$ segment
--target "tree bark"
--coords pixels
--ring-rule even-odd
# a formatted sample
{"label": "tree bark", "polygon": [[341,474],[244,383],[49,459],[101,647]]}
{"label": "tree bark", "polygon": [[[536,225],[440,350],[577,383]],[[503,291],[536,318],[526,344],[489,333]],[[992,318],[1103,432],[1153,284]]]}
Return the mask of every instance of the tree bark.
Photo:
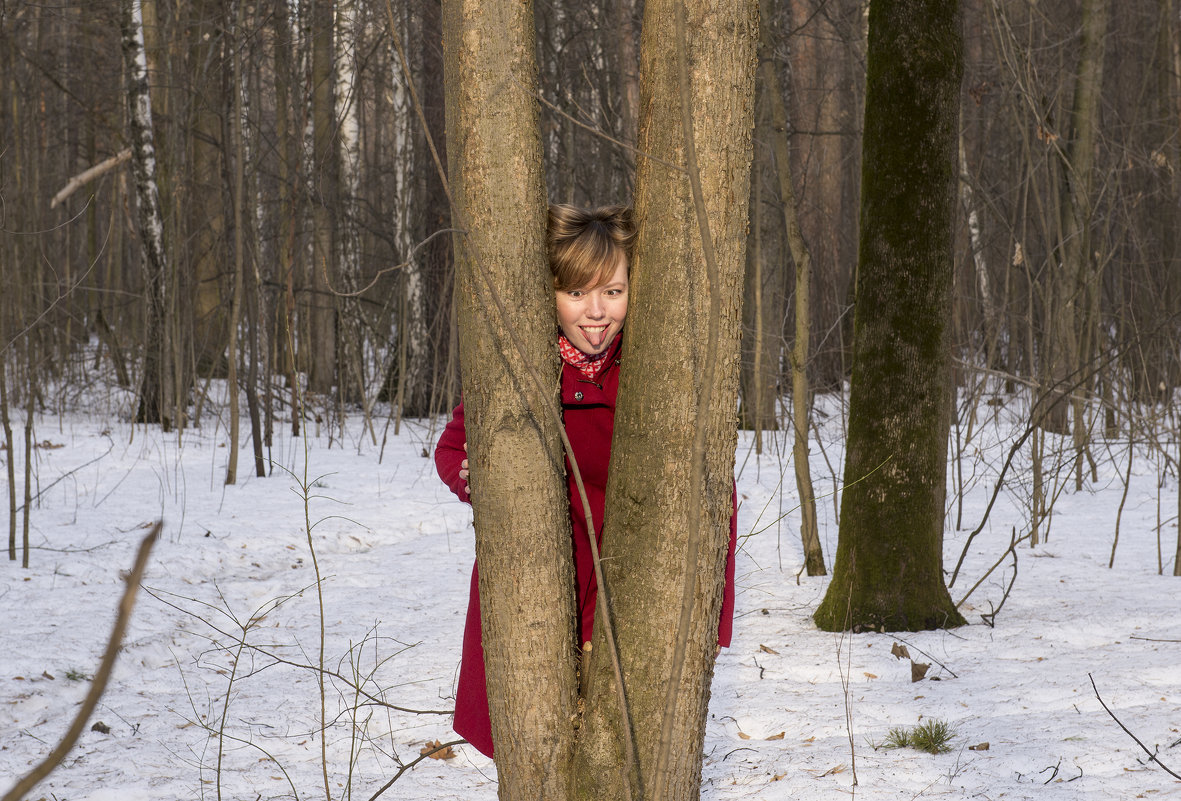
{"label": "tree bark", "polygon": [[854,358],[839,540],[832,581],[814,618],[824,630],[914,630],[959,625],[964,622],[949,597],[941,572],[947,448],[950,425],[950,364],[949,341],[957,165],[957,132],[962,59],[959,3],[947,0],[877,0],[870,6],[867,87],[862,182],[861,240],[854,324]]}
{"label": "tree bark", "polygon": [[242,130],[242,86],[238,35],[242,30],[240,0],[234,0],[227,15],[227,34],[233,31],[230,41],[232,54],[231,83],[232,100],[226,111],[231,115],[229,142],[232,151],[232,206],[234,234],[233,243],[233,285],[228,323],[227,388],[230,419],[228,463],[225,479],[225,485],[236,485],[238,462],[240,425],[238,335],[244,291],[245,248],[244,223],[245,162],[246,154]]}
{"label": "tree bark", "polygon": [[[7,387],[7,359],[0,353],[0,423],[3,429],[5,449],[9,457],[5,459],[6,464],[8,491],[8,521],[9,525],[8,548],[9,559],[15,561],[17,557],[16,540],[17,518],[17,504],[15,470],[15,443],[9,413],[9,401]],[[7,334],[6,327],[0,323],[0,334]],[[0,312],[5,311],[0,307]]]}
{"label": "tree bark", "polygon": [[184,250],[192,283],[192,344],[198,376],[226,376],[230,319],[226,307],[232,300],[227,282],[227,257],[232,253],[227,240],[226,192],[223,181],[223,154],[228,152],[223,136],[223,120],[232,107],[232,99],[226,96],[225,41],[228,0],[193,0],[188,35],[191,95],[186,141],[189,153],[188,179],[190,188],[185,203],[188,246]]}
{"label": "tree bark", "polygon": [[293,34],[287,10],[287,0],[271,0],[274,60],[276,146],[278,165],[278,187],[279,237],[277,245],[279,278],[281,290],[273,307],[274,323],[273,337],[274,369],[286,376],[290,394],[292,436],[299,436],[300,422],[297,376],[298,372],[295,321],[296,234],[301,206],[297,189],[301,163],[292,129],[299,130],[299,125],[293,126],[291,118],[291,89],[294,72],[291,42]]}
{"label": "tree bark", "polygon": [[[655,158],[638,161],[636,205],[638,237],[631,275],[630,304],[608,486],[604,541],[604,565],[638,753],[640,779],[629,793],[618,765],[626,762],[622,716],[616,696],[603,625],[595,626],[590,681],[576,764],[579,799],[625,798],[695,799],[699,795],[702,747],[721,602],[732,500],[741,303],[745,257],[758,7],[754,1],[716,5],[696,0],[684,3],[684,25],[677,25],[678,0],[647,0],[643,27],[639,151]],[[699,167],[697,192],[686,174],[654,160]],[[683,82],[674,50],[685,44]]]}
{"label": "tree bark", "polygon": [[333,68],[334,47],[333,0],[312,0],[312,84],[313,174],[310,178],[313,207],[313,252],[310,281],[310,341],[300,344],[310,352],[308,386],[310,391],[325,395],[330,392],[336,378],[336,346],[337,304],[330,287],[332,278],[337,275],[336,219],[335,214],[339,197],[339,157],[334,143],[336,125],[334,95],[335,74]]}
{"label": "tree bark", "polygon": [[[771,133],[774,145],[776,173],[778,179],[786,238],[795,268],[794,316],[795,320],[793,346],[790,354],[792,385],[793,462],[801,515],[801,543],[807,574],[813,577],[827,574],[819,537],[814,494],[809,465],[809,444],[811,391],[808,373],[810,354],[812,258],[799,223],[787,134],[788,123],[786,107],[775,66],[768,53],[762,62],[762,70],[771,104]],[[770,39],[764,32],[762,46],[770,52]]]}
{"label": "tree bark", "polygon": [[769,90],[764,79],[756,88],[756,114],[749,214],[750,218],[743,309],[744,330],[740,390],[739,424],[743,429],[755,431],[756,453],[763,453],[763,431],[778,429],[777,408],[782,373],[783,323],[786,303],[785,290],[786,254],[781,228],[772,222],[778,215],[780,201],[773,189],[774,155],[772,145],[773,132],[769,118]]}
{"label": "tree bark", "polygon": [[575,622],[573,563],[558,409],[558,361],[554,348],[554,297],[544,247],[546,208],[536,100],[537,74],[532,3],[515,0],[445,0],[442,6],[449,170],[453,191],[453,226],[467,233],[455,236],[460,342],[486,674],[501,799],[566,799],[576,701],[573,653]]}
{"label": "tree bark", "polygon": [[123,0],[121,22],[124,58],[128,77],[127,93],[132,137],[132,165],[135,178],[139,231],[144,250],[145,298],[147,309],[142,383],[137,421],[159,423],[165,431],[170,431],[177,402],[169,330],[165,318],[168,290],[168,272],[163,222],[160,210],[151,107],[143,42],[141,0]]}

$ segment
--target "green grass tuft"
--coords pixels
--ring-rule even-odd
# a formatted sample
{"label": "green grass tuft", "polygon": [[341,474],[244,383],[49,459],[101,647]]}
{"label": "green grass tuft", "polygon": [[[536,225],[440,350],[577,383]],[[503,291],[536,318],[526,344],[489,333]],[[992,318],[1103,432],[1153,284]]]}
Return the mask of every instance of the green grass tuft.
{"label": "green grass tuft", "polygon": [[895,727],[888,732],[884,747],[889,748],[910,748],[933,754],[945,753],[951,750],[951,741],[955,735],[955,731],[947,721],[933,719],[911,728]]}

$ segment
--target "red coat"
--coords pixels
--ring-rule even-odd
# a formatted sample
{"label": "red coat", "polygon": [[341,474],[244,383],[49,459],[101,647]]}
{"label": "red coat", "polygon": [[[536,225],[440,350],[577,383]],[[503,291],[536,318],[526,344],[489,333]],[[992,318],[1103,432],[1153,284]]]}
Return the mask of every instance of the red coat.
{"label": "red coat", "polygon": [[[565,428],[577,460],[594,521],[601,536],[618,383],[620,338],[615,339],[594,381],[588,379],[576,368],[564,362],[561,377],[561,394]],[[453,729],[488,757],[493,753],[484,668],[477,569],[473,569],[457,692]],[[573,550],[575,558],[577,602],[580,624],[579,643],[591,640],[597,592],[583,506],[567,463]],[[461,500],[471,503],[458,472],[466,453],[463,403],[454,409],[452,418],[441,434],[435,452],[436,469],[443,481]],[[730,645],[734,607],[734,557],[736,542],[736,518],[732,516],[722,609],[719,622],[718,642],[722,647]]]}

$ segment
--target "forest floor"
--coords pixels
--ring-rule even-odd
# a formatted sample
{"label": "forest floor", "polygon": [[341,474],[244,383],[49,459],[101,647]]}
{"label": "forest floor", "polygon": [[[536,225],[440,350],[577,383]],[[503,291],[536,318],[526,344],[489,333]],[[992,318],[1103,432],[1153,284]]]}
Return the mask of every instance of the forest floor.
{"label": "forest floor", "polygon": [[[430,742],[454,740],[449,724],[473,554],[472,514],[439,483],[428,455],[442,421],[403,421],[397,436],[378,419],[371,433],[359,414],[334,427],[312,423],[305,440],[277,425],[269,477],[256,479],[245,434],[236,486],[225,487],[227,420],[211,415],[179,438],[126,422],[130,400],[119,398],[37,418],[29,567],[4,559],[0,571],[0,792],[42,759],[67,729],[98,665],[137,545],[154,520],[164,520],[117,667],[91,722],[60,768],[27,797],[71,801],[324,798],[371,798]],[[800,575],[799,517],[785,431],[765,435],[762,456],[744,432],[737,452],[740,545],[735,636],[717,662],[706,740],[702,797],[710,801],[737,799],[1116,799],[1181,797],[1181,783],[1156,765],[1100,704],[1095,687],[1115,716],[1175,772],[1181,773],[1181,582],[1170,574],[1176,545],[1177,475],[1157,454],[1137,445],[1125,497],[1128,441],[1102,441],[1096,446],[1097,476],[1077,492],[1064,457],[1047,456],[1053,513],[1047,541],[1002,559],[1012,537],[1029,534],[1031,479],[1028,445],[1022,447],[950,593],[957,602],[999,561],[962,607],[969,626],[908,634],[820,632],[810,621],[828,580]],[[1017,400],[984,408],[950,473],[945,565],[950,572],[980,522],[1009,449],[1021,433]],[[457,746],[450,760],[423,759],[380,794],[382,799],[495,799],[494,764],[467,746]],[[836,485],[843,465],[841,415],[833,397],[820,399],[812,453],[822,542],[829,565],[836,550]],[[945,754],[884,747],[892,729],[945,720],[955,733]],[[320,654],[332,676],[325,687],[326,738],[320,739],[321,697],[315,670]],[[891,655],[896,643],[931,669],[913,683],[911,660]],[[321,575],[325,635],[321,644],[316,568]],[[367,702],[353,687],[373,694],[407,712]],[[23,447],[17,446],[17,492],[23,492]],[[1107,567],[1118,526],[1114,568]]]}

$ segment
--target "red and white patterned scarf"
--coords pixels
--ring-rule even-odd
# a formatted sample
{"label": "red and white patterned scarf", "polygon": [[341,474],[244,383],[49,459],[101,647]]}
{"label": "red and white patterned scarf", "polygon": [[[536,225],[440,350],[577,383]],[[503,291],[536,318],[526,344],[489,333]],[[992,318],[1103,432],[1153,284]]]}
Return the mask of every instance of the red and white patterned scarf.
{"label": "red and white patterned scarf", "polygon": [[593,381],[601,366],[603,360],[610,349],[609,347],[599,354],[589,355],[584,353],[571,344],[567,337],[560,333],[558,339],[558,347],[562,358],[566,363],[575,367],[589,379]]}

